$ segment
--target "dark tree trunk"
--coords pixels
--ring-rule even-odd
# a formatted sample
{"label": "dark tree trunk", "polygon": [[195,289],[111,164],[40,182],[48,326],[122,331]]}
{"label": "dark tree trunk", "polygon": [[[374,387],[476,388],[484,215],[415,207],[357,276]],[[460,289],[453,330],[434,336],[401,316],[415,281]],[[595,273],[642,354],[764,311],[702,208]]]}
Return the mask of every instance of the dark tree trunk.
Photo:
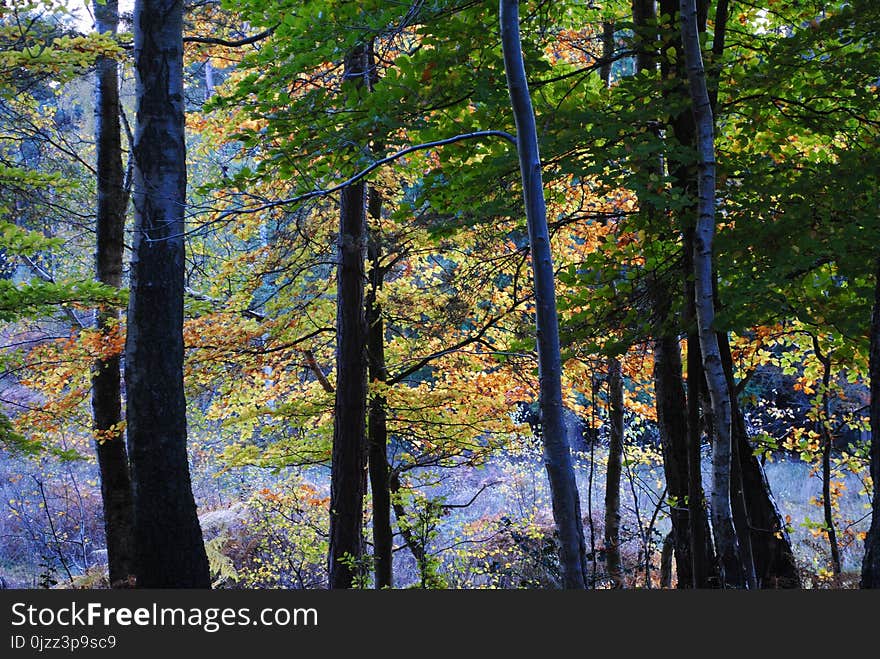
{"label": "dark tree trunk", "polygon": [[[693,254],[693,222],[687,209],[681,216],[679,222],[683,237],[683,281],[684,299],[682,323],[687,330],[688,349],[686,398],[687,402],[687,477],[689,548],[691,560],[691,584],[696,588],[710,588],[718,585],[716,560],[712,544],[702,480],[700,391],[703,385],[702,360],[696,324]],[[682,64],[682,52],[679,23],[676,19],[678,12],[678,0],[660,0],[660,15],[668,18],[670,22],[664,26],[668,44],[675,48],[678,55],[677,61],[670,61],[666,58],[659,59],[663,78],[677,77],[681,84],[667,93],[679,96],[688,96]],[[671,117],[672,131],[677,142],[686,147],[693,147],[696,142],[695,123],[691,112],[683,111]],[[676,184],[687,198],[694,195],[696,172],[687,164],[670,159],[669,171]]]}
{"label": "dark tree trunk", "polygon": [[[354,587],[361,571],[363,512],[366,479],[367,349],[367,326],[365,312],[365,262],[367,237],[366,214],[366,184],[359,182],[343,189],[341,193],[337,262],[337,334],[336,369],[337,376],[332,454],[329,569],[330,588],[342,589]],[[344,77],[362,86],[368,71],[368,51],[366,46],[359,46],[345,57]]]}
{"label": "dark tree trunk", "polygon": [[[373,548],[375,587],[379,589],[393,587],[393,533],[391,525],[391,508],[389,474],[387,458],[387,419],[386,400],[384,395],[376,393],[371,395],[368,419],[368,436],[369,452],[368,459],[373,512]],[[382,287],[385,272],[381,262],[382,252],[378,227],[381,211],[381,194],[372,187],[369,192],[369,216],[376,221],[376,230],[370,232],[367,257],[370,264],[369,280],[370,286],[366,305],[368,340],[369,377],[371,382],[382,384],[388,380],[384,348],[385,339],[381,305],[376,301],[377,293]]]}
{"label": "dark tree trunk", "polygon": [[186,404],[183,383],[184,214],[186,201],[186,155],[184,123],[182,23],[183,3],[179,0],[139,0],[134,7],[134,48],[137,82],[137,122],[134,147],[135,175],[134,199],[135,225],[125,365],[127,396],[127,428],[134,496],[137,586],[144,588],[210,588],[209,569],[191,486],[187,452]]}
{"label": "dark tree trunk", "polygon": [[623,588],[620,548],[620,487],[624,441],[624,430],[623,383],[620,360],[611,357],[608,361],[609,412],[609,445],[606,474],[605,511],[605,530],[604,537],[607,572],[614,588]]}
{"label": "dark tree trunk", "polygon": [[670,589],[672,586],[672,561],[674,554],[675,539],[674,538],[674,532],[670,532],[664,538],[661,553],[660,580],[660,587],[664,589]]}
{"label": "dark tree trunk", "polygon": [[583,589],[586,580],[585,546],[579,498],[570,450],[564,431],[561,382],[561,365],[554,275],[541,174],[541,165],[534,114],[526,78],[519,32],[519,4],[517,0],[500,0],[500,21],[503,55],[509,93],[517,130],[517,143],[529,235],[534,284],[537,344],[539,364],[539,405],[544,458],[550,484],[553,514],[559,538],[559,548],[564,588]]}
{"label": "dark tree trunk", "polygon": [[662,334],[654,341],[654,380],[659,432],[663,454],[664,470],[669,498],[672,502],[670,513],[672,528],[671,536],[675,556],[678,588],[690,588],[693,583],[693,573],[690,542],[690,519],[688,503],[688,445],[687,402],[682,380],[682,366],[680,348],[676,337]]}
{"label": "dark tree trunk", "polygon": [[839,548],[833,516],[833,504],[831,496],[831,456],[833,445],[831,433],[829,428],[830,418],[830,403],[829,394],[830,390],[832,361],[830,356],[822,353],[817,336],[813,335],[812,340],[815,354],[823,366],[820,413],[817,423],[819,434],[822,439],[822,468],[823,510],[831,557],[832,573],[837,583],[841,574],[841,561]]}
{"label": "dark tree trunk", "polygon": [[739,473],[751,531],[752,555],[759,587],[766,589],[799,588],[801,583],[789,537],[760,462],[754,453],[737,397],[737,391],[733,376],[733,362],[728,338],[725,333],[719,333],[719,342],[732,403],[732,432],[738,458]]}
{"label": "dark tree trunk", "polygon": [[615,34],[614,23],[610,21],[603,21],[602,26],[602,64],[600,68],[600,76],[606,87],[610,86],[612,67],[612,58],[614,51],[614,38]]}
{"label": "dark tree trunk", "polygon": [[[720,586],[718,575],[717,560],[711,540],[706,502],[702,485],[702,443],[700,390],[703,385],[702,360],[696,331],[692,330],[688,336],[687,379],[687,454],[688,476],[688,507],[693,588],[711,588]],[[689,324],[695,321],[689,297],[688,304],[691,310],[686,314]],[[686,284],[686,290],[693,294],[692,281]],[[686,272],[690,272],[690,268],[686,268]]]}
{"label": "dark tree trunk", "polygon": [[871,475],[874,482],[871,524],[865,540],[865,553],[863,559],[860,586],[865,589],[880,588],[880,260],[878,260],[877,279],[875,283],[875,297],[870,330],[870,348],[869,365],[870,387],[871,460]]}
{"label": "dark tree trunk", "polygon": [[[690,552],[689,516],[687,506],[688,488],[687,435],[687,405],[683,383],[681,354],[678,337],[678,325],[671,316],[672,296],[667,282],[655,279],[650,283],[653,295],[654,331],[654,382],[659,434],[663,453],[664,471],[669,497],[673,503],[670,513],[672,529],[664,544],[671,543],[670,550],[674,553],[677,572],[677,584],[679,588],[689,588],[692,584],[692,570]],[[636,51],[636,70],[648,72],[656,69],[655,53],[656,47],[656,12],[654,0],[633,0],[634,47]],[[637,162],[638,166],[648,174],[663,176],[662,164],[658,158],[655,162]],[[639,207],[648,222],[653,223],[658,219],[657,209],[650,203],[639,201]]]}
{"label": "dark tree trunk", "polygon": [[[122,415],[120,356],[112,356],[95,363],[92,373],[92,403],[94,428],[99,437],[96,447],[100,476],[110,583],[112,587],[126,587],[134,584],[134,513],[130,473],[124,435],[121,425]],[[128,197],[124,188],[118,84],[118,64],[113,58],[99,57],[96,63],[95,124],[97,160],[96,276],[101,283],[118,288],[122,286],[123,245],[125,217]],[[118,0],[107,0],[103,3],[93,2],[93,11],[98,32],[116,35],[118,27]],[[119,319],[117,310],[109,308],[98,311],[97,324],[101,332],[113,331]]]}

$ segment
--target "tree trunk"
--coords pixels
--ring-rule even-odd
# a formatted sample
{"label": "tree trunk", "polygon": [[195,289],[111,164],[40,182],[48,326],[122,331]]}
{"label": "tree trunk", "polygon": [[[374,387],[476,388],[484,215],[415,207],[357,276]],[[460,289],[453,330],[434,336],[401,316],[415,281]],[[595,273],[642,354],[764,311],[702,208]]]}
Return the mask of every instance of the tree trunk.
{"label": "tree trunk", "polygon": [[[384,395],[375,393],[371,395],[368,420],[368,436],[369,452],[368,459],[373,512],[373,550],[375,585],[377,589],[393,587],[393,534],[391,524],[391,508],[389,476],[387,457],[387,419],[386,400]],[[369,280],[370,284],[366,307],[368,339],[369,380],[381,384],[387,382],[387,372],[384,348],[384,328],[381,305],[376,301],[377,292],[382,288],[385,271],[381,264],[382,255],[378,223],[381,212],[381,194],[372,187],[369,191],[369,214],[376,222],[376,229],[370,232],[367,257],[370,264]]]}
{"label": "tree trunk", "polygon": [[559,548],[564,588],[585,588],[585,547],[579,499],[569,447],[564,431],[561,384],[561,365],[554,274],[541,175],[541,167],[534,113],[526,78],[519,33],[519,4],[517,0],[500,0],[500,23],[503,55],[509,93],[517,130],[517,143],[527,220],[534,284],[539,370],[539,401],[544,458],[549,480],[554,518],[559,537]]}
{"label": "tree trunk", "polygon": [[614,23],[610,21],[603,21],[602,26],[602,64],[600,68],[600,76],[603,82],[606,87],[610,86],[612,67],[612,63],[611,59],[614,51],[614,36],[615,34]]}
{"label": "tree trunk", "polygon": [[623,418],[624,414],[623,399],[623,384],[620,361],[615,358],[609,358],[608,364],[609,408],[609,448],[606,475],[605,510],[605,532],[604,537],[607,572],[614,588],[623,588],[621,568],[620,543],[620,485],[622,470],[623,446]]}
{"label": "tree trunk", "polygon": [[674,537],[674,532],[671,532],[664,537],[661,553],[660,580],[660,587],[664,589],[670,589],[672,586],[672,564],[674,553],[675,540]]}
{"label": "tree trunk", "polygon": [[696,0],[680,0],[683,49],[685,56],[691,101],[697,136],[698,170],[698,218],[694,235],[694,248],[693,253],[696,317],[704,371],[708,387],[715,427],[712,458],[713,468],[713,483],[710,505],[715,536],[722,569],[722,584],[740,588],[748,585],[734,523],[730,497],[731,450],[731,407],[716,334],[713,327],[715,310],[713,289],[712,244],[715,227],[715,166],[713,116],[707,89],[698,30]]}
{"label": "tree trunk", "polygon": [[[654,383],[659,435],[663,453],[664,471],[669,498],[673,502],[670,513],[672,529],[664,544],[671,543],[670,549],[675,555],[678,588],[687,588],[692,586],[692,570],[690,552],[689,516],[687,505],[688,490],[687,433],[687,403],[683,386],[681,353],[678,338],[678,325],[672,320],[672,296],[668,283],[654,277],[651,282],[654,322]],[[656,70],[655,52],[656,48],[656,12],[654,0],[633,0],[634,47],[636,51],[636,72]],[[647,174],[663,176],[662,162],[658,159],[650,162],[639,161],[635,164]],[[639,200],[640,211],[646,215],[646,221],[653,224],[658,218],[657,210],[649,201]]]}
{"label": "tree trunk", "polygon": [[[700,394],[703,385],[702,360],[696,323],[693,259],[693,221],[688,210],[680,214],[679,221],[683,244],[683,287],[684,293],[682,324],[687,332],[687,381],[686,385],[687,423],[686,451],[687,479],[687,507],[691,579],[690,584],[697,589],[717,586],[717,565],[713,547],[702,481],[701,445],[702,441]],[[677,56],[672,62],[667,58],[660,58],[661,73],[664,79],[676,78],[680,83],[666,94],[688,97],[686,74],[682,66],[681,44],[679,23],[675,18],[678,13],[678,0],[660,0],[660,15],[670,22],[664,26],[669,38],[663,42],[675,48]],[[677,113],[671,118],[672,132],[677,142],[686,147],[694,147],[696,140],[694,117],[688,109]],[[696,173],[688,163],[668,158],[669,173],[683,194],[689,198],[694,194]]]}
{"label": "tree trunk", "polygon": [[682,381],[682,365],[679,345],[676,336],[660,335],[654,342],[654,378],[658,425],[663,455],[664,471],[669,497],[672,502],[670,513],[673,546],[675,555],[678,588],[690,588],[693,584],[693,572],[690,541],[690,518],[688,502],[688,445],[687,402]]}
{"label": "tree trunk", "polygon": [[[337,262],[337,334],[336,369],[337,376],[332,454],[329,569],[330,589],[352,588],[360,574],[362,553],[363,501],[365,495],[367,387],[367,326],[365,314],[365,264],[367,233],[366,222],[366,183],[358,182],[343,189],[341,193]],[[367,72],[367,46],[360,45],[345,57],[344,78],[362,86]]]}
{"label": "tree trunk", "polygon": [[[702,484],[702,444],[700,390],[704,381],[702,373],[702,358],[699,346],[699,338],[695,329],[696,318],[693,302],[693,284],[692,280],[686,284],[687,325],[695,328],[688,334],[687,377],[687,425],[688,507],[693,588],[710,588],[719,586],[718,567],[716,557],[712,543],[704,492]],[[686,265],[686,273],[692,273],[692,265]],[[686,239],[685,246],[691,243]],[[686,262],[693,260],[686,257]]]}
{"label": "tree trunk", "polygon": [[184,215],[186,200],[186,156],[184,120],[182,23],[183,3],[179,0],[140,0],[135,4],[134,29],[137,94],[137,122],[134,147],[135,173],[135,225],[125,365],[127,393],[127,427],[134,495],[137,586],[144,588],[187,587],[210,588],[210,575],[190,480],[187,453],[186,405],[183,382]]}
{"label": "tree trunk", "polygon": [[[120,361],[119,356],[110,356],[95,363],[92,373],[92,403],[94,428],[100,439],[95,443],[100,475],[110,585],[115,588],[134,584],[134,513],[130,474],[123,430]],[[96,276],[101,283],[118,288],[122,286],[123,244],[127,197],[125,189],[122,156],[117,62],[113,58],[99,57],[96,63],[95,124],[97,160]],[[93,11],[98,32],[116,35],[118,27],[118,0],[107,0],[103,3],[93,2]],[[98,311],[97,326],[101,332],[114,331],[120,316],[114,307]]]}
{"label": "tree trunk", "polygon": [[865,540],[865,553],[863,558],[860,587],[867,589],[880,588],[880,260],[878,260],[877,278],[875,284],[875,297],[870,330],[870,351],[869,364],[870,386],[871,460],[870,466],[873,483],[872,513],[871,524]]}

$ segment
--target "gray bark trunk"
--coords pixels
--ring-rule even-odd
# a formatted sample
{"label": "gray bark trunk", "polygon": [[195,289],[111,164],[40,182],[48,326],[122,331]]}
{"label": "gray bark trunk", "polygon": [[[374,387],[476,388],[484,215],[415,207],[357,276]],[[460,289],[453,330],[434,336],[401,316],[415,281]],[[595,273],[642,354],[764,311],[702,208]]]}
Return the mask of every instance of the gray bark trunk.
{"label": "gray bark trunk", "polygon": [[730,494],[731,450],[731,407],[716,334],[713,326],[715,310],[712,268],[715,201],[715,166],[713,116],[704,72],[697,20],[696,0],[680,0],[682,39],[697,137],[698,167],[698,219],[694,234],[694,250],[693,254],[696,315],[704,372],[708,386],[715,426],[712,461],[713,481],[710,502],[711,515],[722,569],[722,584],[734,587],[747,587],[747,581],[733,519]]}
{"label": "gray bark trunk", "polygon": [[537,344],[539,363],[539,401],[544,458],[550,484],[553,513],[559,539],[559,548],[564,588],[585,588],[585,547],[579,497],[569,448],[564,431],[561,384],[561,366],[554,275],[541,174],[541,165],[534,114],[526,78],[519,32],[519,4],[517,0],[500,0],[500,23],[503,55],[509,93],[517,130],[517,143],[527,220],[534,282]]}
{"label": "gray bark trunk", "polygon": [[[92,397],[93,425],[103,440],[95,443],[100,475],[110,585],[114,587],[126,587],[134,584],[134,514],[130,474],[124,434],[120,427],[122,408],[120,358],[115,356],[95,362],[92,373]],[[97,154],[96,275],[101,283],[118,288],[122,286],[123,241],[126,209],[128,198],[124,185],[121,141],[118,66],[113,58],[100,57],[96,62],[95,129]],[[93,10],[97,32],[116,35],[118,27],[118,0],[107,0],[103,3],[93,2]],[[97,317],[98,330],[105,332],[117,324],[119,315],[115,307],[99,310]]]}
{"label": "gray bark trunk", "polygon": [[182,18],[182,0],[140,0],[135,4],[134,25],[137,107],[137,119],[134,148],[134,191],[135,225],[125,364],[127,395],[127,429],[135,507],[136,576],[138,588],[209,588],[210,576],[190,480],[187,453],[186,404],[183,383],[184,214],[186,201],[186,155],[184,121]]}

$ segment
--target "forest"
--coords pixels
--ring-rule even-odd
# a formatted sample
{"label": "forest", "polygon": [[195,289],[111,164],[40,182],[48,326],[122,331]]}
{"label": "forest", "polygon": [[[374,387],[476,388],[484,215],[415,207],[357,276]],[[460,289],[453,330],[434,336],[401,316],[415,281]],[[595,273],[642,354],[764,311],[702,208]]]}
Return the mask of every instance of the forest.
{"label": "forest", "polygon": [[880,223],[880,4],[874,0],[277,0],[2,0],[0,21],[0,587],[15,589],[835,589],[880,588]]}

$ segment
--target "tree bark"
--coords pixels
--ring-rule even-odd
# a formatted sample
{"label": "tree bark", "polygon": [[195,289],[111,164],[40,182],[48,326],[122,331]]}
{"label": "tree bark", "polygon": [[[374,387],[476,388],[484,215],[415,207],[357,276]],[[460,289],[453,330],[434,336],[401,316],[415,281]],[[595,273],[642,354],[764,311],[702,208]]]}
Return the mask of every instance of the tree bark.
{"label": "tree bark", "polygon": [[658,425],[663,456],[664,470],[669,498],[672,502],[670,513],[672,528],[671,534],[676,564],[678,588],[690,588],[693,584],[693,572],[690,537],[690,513],[688,503],[688,435],[687,402],[682,381],[682,366],[680,349],[676,336],[660,335],[654,340],[654,378]]}
{"label": "tree bark", "polygon": [[561,366],[554,275],[542,182],[536,125],[526,78],[519,32],[519,2],[515,0],[500,0],[500,23],[503,55],[509,93],[517,130],[517,144],[527,219],[534,285],[537,344],[539,364],[539,401],[544,458],[550,484],[553,513],[558,535],[564,588],[584,588],[586,575],[584,537],[579,498],[570,452],[564,431],[561,383]]}
{"label": "tree bark", "polygon": [[707,382],[715,426],[712,461],[713,465],[713,481],[710,505],[713,524],[722,571],[722,584],[740,588],[748,585],[734,522],[730,496],[731,451],[731,407],[716,334],[713,327],[715,310],[713,287],[713,236],[715,228],[715,168],[713,115],[707,88],[698,30],[696,0],[680,0],[682,39],[697,137],[698,169],[698,217],[694,235],[694,249],[693,253],[696,315],[705,378]]}
{"label": "tree bark", "polygon": [[[344,589],[354,587],[360,574],[363,549],[363,503],[366,487],[367,352],[367,326],[365,312],[365,264],[367,235],[366,214],[366,183],[358,182],[344,188],[341,193],[339,233],[337,251],[337,333],[336,368],[337,375],[331,472],[330,542],[329,557],[329,584],[331,589]],[[362,86],[368,71],[368,50],[364,44],[352,50],[345,58],[344,78]]]}
{"label": "tree bark", "polygon": [[[688,490],[687,435],[687,403],[683,386],[681,353],[678,338],[678,325],[672,318],[672,295],[668,283],[657,278],[652,278],[651,285],[654,320],[654,383],[659,435],[663,453],[664,471],[669,497],[673,502],[670,513],[672,529],[664,544],[671,543],[670,550],[674,553],[677,572],[677,584],[679,588],[689,588],[692,584],[692,570],[690,552],[689,516],[687,505]],[[636,70],[648,72],[656,70],[656,12],[654,0],[633,0],[634,48],[636,52]],[[657,208],[649,201],[640,199],[639,208],[648,223],[653,224],[658,220]],[[662,176],[662,161],[639,161],[635,164],[647,174]]]}
{"label": "tree bark", "polygon": [[606,88],[610,86],[612,69],[612,58],[614,50],[614,36],[615,34],[614,23],[610,21],[602,21],[602,64],[600,68],[600,76]]}
{"label": "tree bark", "polygon": [[[94,428],[100,439],[95,443],[100,475],[110,585],[114,587],[126,587],[134,584],[134,514],[131,481],[122,421],[120,356],[115,355],[96,361],[92,371],[92,403]],[[96,63],[95,128],[97,154],[96,277],[101,283],[117,288],[122,286],[125,214],[128,198],[124,186],[118,84],[118,64],[113,58],[99,57]],[[92,2],[97,32],[117,35],[118,21],[118,0],[107,0],[103,3]],[[100,309],[97,315],[97,328],[103,332],[114,331],[120,316],[115,308]]]}
{"label": "tree bark", "polygon": [[620,485],[622,469],[624,431],[623,422],[624,411],[623,402],[623,384],[620,361],[615,358],[609,358],[608,364],[609,408],[609,446],[606,475],[605,510],[605,531],[604,535],[607,572],[614,588],[623,588],[623,583],[621,568],[620,541]]}
{"label": "tree bark", "polygon": [[[385,396],[375,392],[370,399],[368,422],[368,437],[369,451],[368,460],[373,512],[373,552],[375,587],[379,589],[393,587],[393,533],[391,523],[391,508],[389,474],[387,458],[387,413]],[[369,278],[370,286],[366,305],[368,340],[369,379],[372,383],[384,384],[388,376],[385,359],[385,339],[381,304],[376,301],[378,292],[382,288],[385,271],[381,264],[382,255],[378,223],[381,213],[381,195],[376,189],[370,188],[368,198],[369,216],[376,221],[376,229],[371,231],[367,249],[370,266]]]}
{"label": "tree bark", "polygon": [[134,149],[134,191],[135,225],[125,364],[127,395],[127,428],[134,496],[137,587],[145,588],[210,588],[210,574],[192,490],[187,455],[186,405],[183,382],[184,213],[186,201],[186,155],[184,121],[182,24],[183,4],[180,0],[140,0],[135,4],[134,27],[137,103],[137,120]]}
{"label": "tree bark", "polygon": [[[693,258],[693,221],[685,211],[679,218],[683,244],[683,278],[684,300],[681,324],[686,328],[688,344],[686,397],[687,401],[687,457],[688,527],[690,538],[692,585],[696,588],[710,588],[718,585],[716,559],[712,542],[702,482],[701,445],[702,441],[700,395],[703,380],[702,360],[696,323]],[[675,60],[659,59],[663,79],[677,78],[681,83],[667,94],[688,96],[686,73],[681,65],[683,61],[679,22],[675,19],[678,13],[678,0],[659,0],[660,14],[670,22],[666,25],[662,48],[674,47],[677,56]],[[670,117],[672,132],[676,141],[683,146],[694,147],[696,140],[693,113],[685,109]],[[669,172],[676,184],[688,198],[693,194],[696,174],[689,164],[669,158]]]}
{"label": "tree bark", "polygon": [[865,540],[865,553],[863,558],[860,587],[866,589],[880,588],[880,260],[878,260],[874,303],[870,329],[870,348],[869,365],[870,387],[870,413],[871,435],[870,466],[873,483],[872,514],[871,524]]}

